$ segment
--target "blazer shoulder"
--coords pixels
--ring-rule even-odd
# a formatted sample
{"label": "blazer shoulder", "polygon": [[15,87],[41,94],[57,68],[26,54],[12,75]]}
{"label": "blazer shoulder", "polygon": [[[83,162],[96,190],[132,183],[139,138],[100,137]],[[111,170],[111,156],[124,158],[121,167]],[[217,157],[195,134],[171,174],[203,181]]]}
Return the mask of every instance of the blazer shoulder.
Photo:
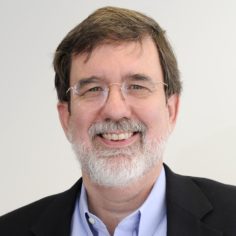
{"label": "blazer shoulder", "polygon": [[[224,235],[236,235],[236,187],[231,185],[224,184],[210,179],[180,175],[173,172],[165,165],[166,170],[167,190],[167,210],[169,210],[169,220],[172,220],[172,224],[176,226],[175,230],[179,228],[182,223],[182,228],[186,227],[186,222],[191,218],[199,227],[199,222],[203,226],[220,232],[224,232]],[[179,224],[175,224],[177,220]],[[188,236],[192,234],[184,234]]]}
{"label": "blazer shoulder", "polygon": [[26,221],[30,224],[29,220],[30,221],[34,221],[36,217],[40,216],[41,214],[47,206],[51,204],[56,198],[60,196],[60,194],[56,194],[41,199],[31,203],[25,206],[19,208],[4,215],[0,217],[0,228],[5,224],[11,223],[17,224],[17,222],[22,223],[25,221]]}
{"label": "blazer shoulder", "polygon": [[209,179],[196,177],[191,177],[192,180],[201,190],[211,201],[215,202],[219,201],[223,203],[222,204],[229,204],[232,206],[230,207],[235,206],[236,208],[236,186],[226,184]]}
{"label": "blazer shoulder", "polygon": [[[73,206],[75,199],[81,185],[81,180],[79,180],[73,187],[68,190],[64,192],[49,196],[46,197],[27,205],[17,209],[0,217],[0,235],[17,235],[16,232],[27,232],[28,228],[40,219],[44,217],[46,211],[46,214],[51,214],[58,215],[57,208],[62,212],[64,208],[68,208]],[[27,233],[23,235],[28,235]]]}
{"label": "blazer shoulder", "polygon": [[235,229],[236,221],[236,186],[225,184],[215,181],[207,179],[201,178],[192,178],[192,179],[195,183],[201,190],[208,199],[211,204],[213,207],[212,214],[206,216],[205,221],[213,225],[213,224],[220,225],[225,225],[225,229],[226,227],[229,232],[233,232],[236,233],[236,227]]}
{"label": "blazer shoulder", "polygon": [[222,183],[211,179],[197,177],[180,175],[175,173],[170,170],[168,166],[164,165],[165,167],[167,179],[167,188],[168,186],[173,190],[170,192],[174,193],[175,198],[176,196],[176,191],[178,194],[178,189],[181,188],[183,193],[183,190],[185,194],[189,193],[189,191],[193,192],[193,186],[197,187],[198,190],[203,193],[206,198],[214,205],[216,204],[224,206],[230,206],[234,208],[235,210],[236,206],[236,186],[231,185]]}

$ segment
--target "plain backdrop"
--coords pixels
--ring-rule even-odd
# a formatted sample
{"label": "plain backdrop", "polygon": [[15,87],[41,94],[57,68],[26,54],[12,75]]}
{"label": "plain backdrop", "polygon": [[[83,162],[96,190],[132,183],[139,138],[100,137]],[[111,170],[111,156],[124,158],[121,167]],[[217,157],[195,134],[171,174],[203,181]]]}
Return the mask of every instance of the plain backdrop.
{"label": "plain backdrop", "polygon": [[177,56],[184,88],[181,100],[181,106],[177,126],[168,143],[164,158],[166,163],[175,171],[182,174],[206,177],[230,184],[236,184],[236,101],[235,97],[236,83],[236,1],[232,0],[140,0],[133,1],[121,0],[86,0],[61,0],[42,1],[24,0],[19,1],[7,0],[0,0],[0,134],[0,215],[45,196],[63,191],[70,187],[80,176],[80,169],[60,126],[56,109],[57,100],[54,85],[54,74],[52,66],[52,60],[55,49],[67,32],[97,8],[109,5],[129,8],[141,11],[156,19],[166,31]]}

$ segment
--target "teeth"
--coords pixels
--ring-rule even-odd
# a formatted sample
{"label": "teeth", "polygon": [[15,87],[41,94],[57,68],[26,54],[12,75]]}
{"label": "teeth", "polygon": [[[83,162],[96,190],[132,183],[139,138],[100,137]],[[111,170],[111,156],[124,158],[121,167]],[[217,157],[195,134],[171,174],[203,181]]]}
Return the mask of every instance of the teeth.
{"label": "teeth", "polygon": [[115,133],[109,134],[111,133],[106,133],[102,134],[102,137],[109,140],[115,140],[113,141],[120,140],[124,140],[129,138],[133,135],[132,134],[131,132],[126,132],[128,133],[113,134]]}

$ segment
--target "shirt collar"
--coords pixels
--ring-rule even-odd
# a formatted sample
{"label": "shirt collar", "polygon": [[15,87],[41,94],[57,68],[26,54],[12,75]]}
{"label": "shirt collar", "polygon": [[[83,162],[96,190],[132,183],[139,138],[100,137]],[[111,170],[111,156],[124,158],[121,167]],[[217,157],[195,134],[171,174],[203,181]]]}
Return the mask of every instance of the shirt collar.
{"label": "shirt collar", "polygon": [[[129,229],[135,225],[138,225],[138,235],[143,235],[148,234],[152,235],[156,232],[158,227],[163,221],[166,216],[166,203],[165,199],[166,185],[165,171],[163,167],[161,172],[150,193],[147,198],[141,206],[134,212],[121,221],[118,226],[122,227]],[[104,227],[104,225],[99,218],[90,213],[88,209],[87,197],[85,188],[83,184],[82,185],[81,192],[79,200],[79,213],[82,223],[85,228],[87,232],[93,232],[93,227],[98,228],[103,231],[102,227]],[[96,223],[92,224],[88,222],[90,217],[95,220]]]}
{"label": "shirt collar", "polygon": [[140,215],[139,231],[139,235],[145,235],[148,231],[149,235],[154,235],[155,232],[157,232],[157,229],[164,220],[165,222],[166,212],[166,182],[165,171],[163,167],[162,166],[162,170],[149,195],[145,201],[141,206],[139,209]]}

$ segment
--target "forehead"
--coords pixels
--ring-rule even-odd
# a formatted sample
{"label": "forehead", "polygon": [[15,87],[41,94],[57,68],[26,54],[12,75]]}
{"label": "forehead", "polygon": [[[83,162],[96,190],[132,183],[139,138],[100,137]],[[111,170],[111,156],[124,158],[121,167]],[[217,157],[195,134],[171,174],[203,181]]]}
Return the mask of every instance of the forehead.
{"label": "forehead", "polygon": [[120,80],[128,75],[137,74],[143,74],[148,76],[156,80],[163,80],[162,71],[159,58],[158,52],[156,47],[152,39],[146,36],[142,41],[136,42],[126,42],[118,44],[104,44],[100,45],[93,50],[91,54],[85,53],[73,56],[72,60],[70,78],[72,84],[76,82],[81,79],[93,76],[107,80],[110,82],[116,82]]}

